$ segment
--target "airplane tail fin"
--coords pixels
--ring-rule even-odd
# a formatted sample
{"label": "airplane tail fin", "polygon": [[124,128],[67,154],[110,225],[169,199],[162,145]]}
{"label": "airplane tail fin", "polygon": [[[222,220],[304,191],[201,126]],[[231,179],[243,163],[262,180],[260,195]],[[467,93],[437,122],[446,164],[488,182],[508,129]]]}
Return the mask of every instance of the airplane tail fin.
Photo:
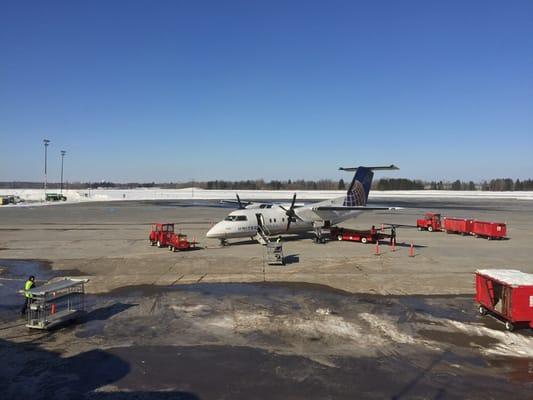
{"label": "airplane tail fin", "polygon": [[367,167],[361,166],[353,168],[339,168],[340,170],[347,171],[355,171],[353,179],[347,191],[343,204],[343,206],[365,206],[367,202],[374,173],[373,171],[380,170],[395,170],[400,169],[393,165],[388,166]]}

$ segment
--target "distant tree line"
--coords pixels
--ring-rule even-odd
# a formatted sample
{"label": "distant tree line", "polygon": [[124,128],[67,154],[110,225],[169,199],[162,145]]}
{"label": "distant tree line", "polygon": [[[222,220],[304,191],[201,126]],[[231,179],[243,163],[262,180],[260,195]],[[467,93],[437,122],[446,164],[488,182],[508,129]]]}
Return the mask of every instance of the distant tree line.
{"label": "distant tree line", "polygon": [[[346,190],[349,184],[342,179],[338,181],[329,179],[313,180],[274,180],[266,181],[262,179],[237,181],[223,180],[173,182],[155,183],[157,182],[143,183],[132,182],[128,183],[118,183],[105,181],[97,182],[72,182],[64,183],[64,189],[73,189],[77,190],[103,188],[116,189],[151,188],[176,189],[193,187],[206,189],[239,190]],[[414,180],[403,178],[385,178],[373,181],[372,189],[379,190],[451,190],[458,191],[462,190],[501,191],[533,191],[533,179],[522,180],[507,178],[502,178],[479,182],[456,180],[452,182],[444,181],[430,181]],[[0,182],[0,188],[25,189],[43,189],[43,182],[13,181],[15,182]],[[46,187],[50,190],[60,190],[60,183],[49,182]]]}
{"label": "distant tree line", "polygon": [[431,182],[429,189],[434,190],[447,190],[462,191],[466,190],[471,191],[479,190],[484,191],[533,191],[533,180],[531,179],[521,181],[518,179],[514,180],[510,178],[499,178],[497,179],[493,179],[489,181],[483,181],[480,183],[476,183],[472,181],[463,181],[457,180],[450,183],[436,182]]}
{"label": "distant tree line", "polygon": [[420,180],[413,180],[402,178],[395,178],[393,179],[380,179],[375,183],[374,188],[378,190],[424,190],[425,186],[424,182]]}

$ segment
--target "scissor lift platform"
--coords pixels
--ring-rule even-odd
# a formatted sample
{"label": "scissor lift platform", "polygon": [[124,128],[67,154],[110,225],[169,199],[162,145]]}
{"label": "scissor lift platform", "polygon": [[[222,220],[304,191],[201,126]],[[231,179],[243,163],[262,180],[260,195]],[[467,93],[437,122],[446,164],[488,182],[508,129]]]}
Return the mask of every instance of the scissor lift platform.
{"label": "scissor lift platform", "polygon": [[85,309],[85,285],[89,280],[87,279],[65,278],[60,280],[37,287],[27,291],[31,296],[31,300],[27,314],[27,322],[26,327],[33,329],[49,329],[57,325],[73,319],[86,312]]}

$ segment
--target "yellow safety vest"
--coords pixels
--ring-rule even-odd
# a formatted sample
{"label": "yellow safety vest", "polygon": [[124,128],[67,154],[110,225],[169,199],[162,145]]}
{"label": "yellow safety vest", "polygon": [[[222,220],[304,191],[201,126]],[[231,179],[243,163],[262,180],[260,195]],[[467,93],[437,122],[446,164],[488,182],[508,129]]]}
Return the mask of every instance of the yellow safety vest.
{"label": "yellow safety vest", "polygon": [[29,292],[34,284],[32,281],[28,280],[25,284],[25,297],[30,298],[32,298],[32,294],[30,293]]}

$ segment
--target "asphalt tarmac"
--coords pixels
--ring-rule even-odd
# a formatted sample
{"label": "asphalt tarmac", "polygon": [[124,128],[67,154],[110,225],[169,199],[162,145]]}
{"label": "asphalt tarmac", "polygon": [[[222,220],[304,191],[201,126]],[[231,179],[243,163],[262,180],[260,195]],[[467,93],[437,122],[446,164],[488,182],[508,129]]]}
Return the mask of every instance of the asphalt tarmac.
{"label": "asphalt tarmac", "polygon": [[[288,237],[284,242],[285,251],[295,261],[284,267],[264,266],[261,246],[245,241],[221,249],[216,241],[202,238],[212,222],[221,219],[229,210],[202,203],[201,207],[173,202],[104,203],[0,209],[0,357],[0,392],[3,398],[82,398],[212,399],[289,398],[293,399],[392,398],[530,398],[533,366],[533,337],[528,328],[509,333],[496,318],[477,316],[473,296],[473,271],[478,268],[511,267],[532,273],[533,205],[526,201],[474,201],[440,202],[436,201],[410,202],[391,199],[390,203],[409,208],[397,213],[368,213],[345,225],[363,228],[384,223],[412,224],[423,211],[439,211],[444,214],[508,222],[510,240],[494,241],[399,228],[398,240],[407,244],[394,252],[383,244],[380,257],[374,255],[375,246],[335,241],[319,246],[308,237]],[[65,275],[89,276],[88,313],[81,320],[50,332],[28,332],[18,314],[21,300],[15,292],[30,272],[42,281]],[[146,239],[150,221],[174,221],[188,235],[197,237],[204,249],[187,253],[174,253],[151,247]],[[407,257],[410,241],[415,242],[415,258]]]}

